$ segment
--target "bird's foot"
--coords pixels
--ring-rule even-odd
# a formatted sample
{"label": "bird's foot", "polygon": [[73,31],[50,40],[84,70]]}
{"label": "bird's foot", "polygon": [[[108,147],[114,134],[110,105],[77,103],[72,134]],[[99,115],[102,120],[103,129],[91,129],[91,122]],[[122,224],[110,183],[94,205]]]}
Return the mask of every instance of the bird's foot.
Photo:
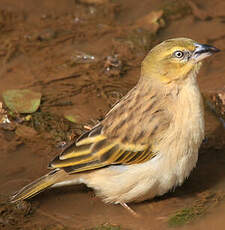
{"label": "bird's foot", "polygon": [[141,216],[137,213],[126,204],[127,203],[120,202],[121,206],[122,206],[127,210],[134,216],[136,217],[140,217]]}

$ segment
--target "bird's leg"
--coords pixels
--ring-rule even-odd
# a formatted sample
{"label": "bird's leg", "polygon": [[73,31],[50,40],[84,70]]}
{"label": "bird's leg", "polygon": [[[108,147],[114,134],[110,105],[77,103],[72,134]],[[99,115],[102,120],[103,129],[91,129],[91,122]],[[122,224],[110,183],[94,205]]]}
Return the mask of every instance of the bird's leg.
{"label": "bird's leg", "polygon": [[122,206],[130,212],[133,216],[138,217],[139,217],[139,214],[138,214],[125,203],[121,202],[120,201],[121,206]]}

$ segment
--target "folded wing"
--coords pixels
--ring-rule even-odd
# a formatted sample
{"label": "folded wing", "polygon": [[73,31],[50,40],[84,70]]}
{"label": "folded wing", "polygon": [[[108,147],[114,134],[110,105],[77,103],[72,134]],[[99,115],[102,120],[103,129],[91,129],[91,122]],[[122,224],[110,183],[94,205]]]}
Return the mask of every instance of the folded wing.
{"label": "folded wing", "polygon": [[105,136],[102,132],[102,128],[101,124],[100,124],[91,130],[82,135],[74,144],[70,146],[58,156],[50,163],[50,168],[62,168],[69,173],[76,173],[99,168],[111,165],[119,164],[123,164],[125,165],[141,163],[145,162],[151,159],[154,155],[151,151],[150,146],[146,145],[122,144],[119,140],[115,139],[111,140]]}

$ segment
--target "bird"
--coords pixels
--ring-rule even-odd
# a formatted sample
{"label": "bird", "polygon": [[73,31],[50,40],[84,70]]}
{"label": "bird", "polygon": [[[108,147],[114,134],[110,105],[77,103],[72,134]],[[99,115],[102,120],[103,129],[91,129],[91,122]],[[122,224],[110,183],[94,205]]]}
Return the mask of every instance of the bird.
{"label": "bird", "polygon": [[50,172],[24,187],[11,197],[11,202],[16,202],[28,199],[49,188],[78,184],[84,184],[94,190],[96,194],[106,203],[120,204],[134,214],[134,210],[129,207],[128,203],[139,202],[162,195],[182,184],[197,164],[199,148],[204,138],[204,111],[202,98],[197,81],[197,76],[203,59],[221,50],[209,45],[199,43],[189,38],[172,38],[164,41],[152,48],[142,62],[139,81],[127,94],[118,101],[106,115],[104,119],[88,131],[81,135],[73,144],[66,148],[49,163]]}

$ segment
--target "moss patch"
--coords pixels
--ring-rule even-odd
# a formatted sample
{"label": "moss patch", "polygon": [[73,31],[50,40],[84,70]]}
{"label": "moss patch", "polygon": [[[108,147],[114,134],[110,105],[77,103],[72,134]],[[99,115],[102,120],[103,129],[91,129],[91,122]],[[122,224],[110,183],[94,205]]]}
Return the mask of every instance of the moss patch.
{"label": "moss patch", "polygon": [[225,192],[217,191],[219,192],[214,192],[208,191],[210,192],[205,192],[201,194],[200,195],[200,199],[196,200],[190,207],[184,208],[176,212],[175,214],[171,215],[168,221],[168,225],[171,227],[176,227],[184,225],[189,223],[193,221],[198,217],[202,216],[208,213],[208,211],[214,207],[221,201],[225,198]]}

